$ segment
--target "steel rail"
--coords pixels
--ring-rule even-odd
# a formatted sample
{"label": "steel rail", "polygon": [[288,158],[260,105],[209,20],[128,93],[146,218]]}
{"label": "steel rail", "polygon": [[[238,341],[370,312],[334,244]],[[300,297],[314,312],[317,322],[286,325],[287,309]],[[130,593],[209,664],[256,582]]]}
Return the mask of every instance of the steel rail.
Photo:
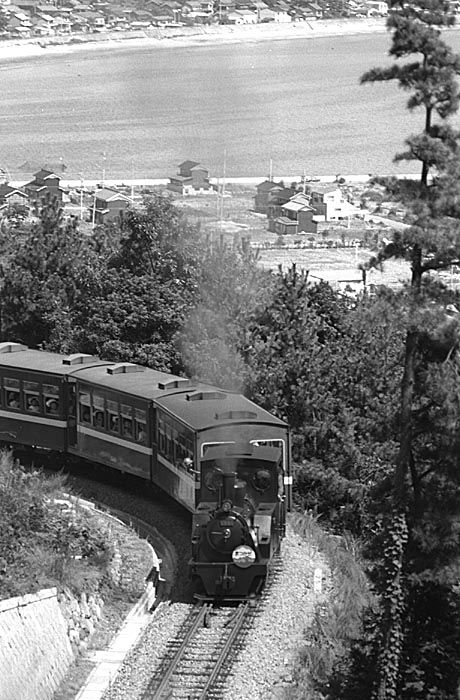
{"label": "steel rail", "polygon": [[230,633],[215,662],[214,667],[209,676],[204,688],[199,696],[199,700],[206,700],[209,691],[216,680],[228,655],[230,649],[241,630],[244,621],[248,610],[248,605],[246,602],[239,605],[233,621],[233,625]]}
{"label": "steel rail", "polygon": [[212,604],[202,604],[192,624],[189,628],[169,664],[158,686],[153,679],[143,695],[143,700],[161,700],[162,697],[169,698],[171,693],[164,695],[165,692],[169,690],[170,681],[178,665],[188,648],[190,641],[195,635],[197,630],[204,622]]}

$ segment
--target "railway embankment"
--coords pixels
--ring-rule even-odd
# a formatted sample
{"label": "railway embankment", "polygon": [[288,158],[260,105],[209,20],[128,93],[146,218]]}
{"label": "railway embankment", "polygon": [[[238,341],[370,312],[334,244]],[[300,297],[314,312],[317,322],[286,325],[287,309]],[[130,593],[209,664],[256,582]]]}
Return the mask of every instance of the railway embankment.
{"label": "railway embankment", "polygon": [[[0,601],[0,700],[51,700],[59,695],[61,684],[74,669],[76,674],[75,691],[65,690],[72,699],[92,669],[98,668],[97,678],[92,674],[84,687],[91,690],[94,699],[94,688],[101,695],[117,671],[119,665],[149,619],[149,612],[157,597],[159,574],[159,560],[152,546],[127,525],[109,512],[97,510],[91,502],[68,496],[58,499],[59,506],[74,510],[83,509],[89,512],[87,520],[88,527],[103,528],[110,540],[112,555],[106,565],[105,573],[101,572],[103,587],[86,579],[81,570],[72,586],[60,584],[25,594],[7,597]],[[37,588],[38,569],[33,575],[30,571],[30,591]],[[107,649],[104,658],[99,658],[93,649]],[[121,625],[120,632],[110,647],[108,642]],[[26,573],[21,570],[19,577]]]}
{"label": "railway embankment", "polygon": [[68,624],[60,604],[57,589],[51,588],[36,593],[0,601],[0,637],[2,641],[0,649],[0,697],[4,700],[49,700],[74,659],[74,652],[69,636]]}

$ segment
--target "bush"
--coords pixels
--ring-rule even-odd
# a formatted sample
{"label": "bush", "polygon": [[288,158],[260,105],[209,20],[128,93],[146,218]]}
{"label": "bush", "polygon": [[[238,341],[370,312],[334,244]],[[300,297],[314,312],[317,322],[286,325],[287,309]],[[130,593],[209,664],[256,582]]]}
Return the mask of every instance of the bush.
{"label": "bush", "polygon": [[109,562],[113,554],[110,533],[94,516],[76,505],[71,505],[63,495],[65,479],[62,475],[47,477],[37,470],[28,471],[14,462],[11,453],[0,452],[0,597],[4,598],[33,592],[45,587],[65,585],[75,592],[95,590],[106,580]]}

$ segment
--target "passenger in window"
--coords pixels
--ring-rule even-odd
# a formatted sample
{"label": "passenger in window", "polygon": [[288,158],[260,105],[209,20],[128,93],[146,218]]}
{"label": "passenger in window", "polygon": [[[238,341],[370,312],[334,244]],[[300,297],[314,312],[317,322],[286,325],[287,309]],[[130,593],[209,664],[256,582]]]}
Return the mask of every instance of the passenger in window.
{"label": "passenger in window", "polygon": [[39,413],[40,411],[40,406],[38,398],[34,396],[28,398],[27,404],[27,408],[29,412]]}
{"label": "passenger in window", "polygon": [[110,430],[113,432],[119,432],[119,421],[118,416],[114,415],[110,415]]}
{"label": "passenger in window", "polygon": [[92,422],[91,421],[90,409],[87,407],[83,407],[82,410],[81,414],[81,418],[82,422],[88,423]]}
{"label": "passenger in window", "polygon": [[123,419],[123,435],[130,437],[132,437],[132,424],[131,420],[127,419]]}
{"label": "passenger in window", "polygon": [[54,415],[58,414],[59,409],[58,402],[54,399],[48,399],[46,403],[46,407],[47,413]]}
{"label": "passenger in window", "polygon": [[191,473],[196,473],[193,467],[193,460],[189,457],[185,457],[183,461],[183,465],[186,470]]}
{"label": "passenger in window", "polygon": [[14,408],[19,408],[20,406],[18,396],[19,395],[15,392],[8,392],[7,397],[7,403],[9,407]]}
{"label": "passenger in window", "polygon": [[94,423],[95,427],[100,428],[104,428],[104,416],[102,411],[97,411],[95,414],[94,419]]}
{"label": "passenger in window", "polygon": [[145,443],[146,438],[146,434],[144,430],[142,425],[139,425],[138,428],[137,437],[137,441],[141,443]]}

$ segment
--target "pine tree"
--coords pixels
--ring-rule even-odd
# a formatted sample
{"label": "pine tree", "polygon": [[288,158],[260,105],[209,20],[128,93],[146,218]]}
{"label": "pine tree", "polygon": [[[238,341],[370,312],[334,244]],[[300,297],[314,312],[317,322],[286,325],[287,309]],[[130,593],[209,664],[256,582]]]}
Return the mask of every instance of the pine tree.
{"label": "pine tree", "polygon": [[[407,105],[410,110],[421,108],[424,112],[423,132],[406,139],[407,150],[396,156],[397,160],[417,160],[422,164],[419,182],[386,181],[390,193],[404,203],[409,213],[410,227],[401,233],[394,234],[393,239],[370,264],[379,264],[395,256],[408,260],[411,268],[411,284],[403,295],[407,308],[407,327],[403,376],[401,385],[399,453],[396,460],[394,478],[394,513],[387,524],[387,537],[383,560],[381,586],[383,609],[380,628],[379,675],[375,696],[380,700],[388,700],[400,697],[430,697],[425,684],[429,669],[419,675],[408,696],[408,674],[403,672],[411,655],[408,646],[411,630],[406,618],[408,610],[417,606],[417,596],[427,588],[414,584],[414,578],[421,569],[432,586],[445,585],[433,569],[428,575],[426,521],[433,523],[433,507],[426,495],[431,484],[452,494],[453,483],[458,490],[455,449],[457,440],[455,432],[441,431],[446,459],[440,450],[430,450],[427,435],[433,415],[438,419],[443,410],[436,404],[433,374],[442,385],[448,375],[457,382],[458,321],[444,312],[450,298],[448,292],[433,281],[429,274],[460,263],[460,223],[457,210],[458,186],[453,181],[459,149],[459,135],[447,121],[457,110],[460,99],[456,77],[460,72],[460,59],[442,39],[441,30],[454,25],[455,18],[449,2],[442,0],[389,0],[388,29],[393,32],[390,55],[398,61],[388,68],[373,68],[362,77],[363,83],[394,80],[410,94]],[[444,406],[446,423],[454,421],[458,405],[452,396],[451,404]],[[444,562],[432,562],[434,569],[449,565],[447,552],[443,550]],[[413,57],[411,61],[401,64],[399,60]],[[430,400],[422,394],[431,391]],[[452,512],[443,514],[448,521]],[[448,503],[454,511],[459,506]]]}

